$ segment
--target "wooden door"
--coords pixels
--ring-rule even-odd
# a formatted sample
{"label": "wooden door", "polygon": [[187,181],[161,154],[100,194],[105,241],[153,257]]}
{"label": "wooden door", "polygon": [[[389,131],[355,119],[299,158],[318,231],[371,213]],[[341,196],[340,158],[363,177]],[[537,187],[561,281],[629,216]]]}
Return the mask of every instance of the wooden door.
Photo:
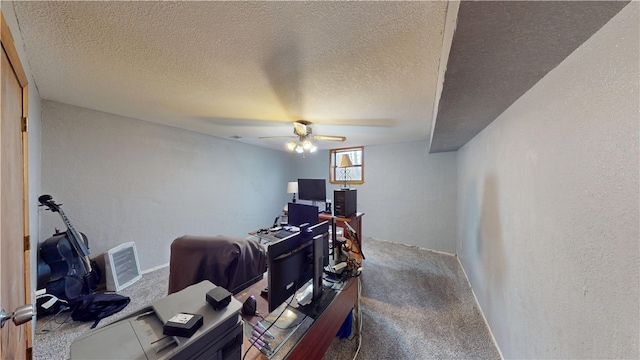
{"label": "wooden door", "polygon": [[[10,33],[4,17],[0,11],[1,25],[0,37],[2,44],[2,56],[0,70],[0,93],[1,101],[0,116],[1,120],[0,129],[0,281],[0,306],[8,313],[12,313],[16,308],[30,302],[29,256],[27,170],[27,136],[26,132],[27,100],[27,83],[25,74],[21,65]],[[8,320],[0,330],[0,359],[31,359],[32,340],[31,335],[31,322],[17,326]]]}

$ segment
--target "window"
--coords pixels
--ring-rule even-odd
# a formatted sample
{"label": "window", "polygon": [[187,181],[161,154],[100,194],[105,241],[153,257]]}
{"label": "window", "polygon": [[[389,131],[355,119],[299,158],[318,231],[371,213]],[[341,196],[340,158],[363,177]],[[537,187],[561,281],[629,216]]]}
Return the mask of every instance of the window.
{"label": "window", "polygon": [[[364,184],[364,170],[363,147],[352,147],[350,148],[330,149],[330,184]],[[341,167],[343,160],[350,160],[351,165],[347,167]]]}

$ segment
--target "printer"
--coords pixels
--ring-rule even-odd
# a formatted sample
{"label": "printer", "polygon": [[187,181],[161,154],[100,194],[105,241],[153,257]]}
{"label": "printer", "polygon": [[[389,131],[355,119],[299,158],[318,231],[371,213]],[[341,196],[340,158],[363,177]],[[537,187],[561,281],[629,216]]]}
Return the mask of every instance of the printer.
{"label": "printer", "polygon": [[[240,359],[243,339],[243,322],[240,315],[241,303],[233,297],[226,307],[216,310],[206,301],[206,294],[217,286],[206,280],[169,295],[129,315],[107,325],[91,330],[75,339],[70,348],[70,359],[170,359],[174,360],[193,359]],[[189,337],[163,335],[163,325],[178,313],[189,313],[203,315],[203,324]]]}

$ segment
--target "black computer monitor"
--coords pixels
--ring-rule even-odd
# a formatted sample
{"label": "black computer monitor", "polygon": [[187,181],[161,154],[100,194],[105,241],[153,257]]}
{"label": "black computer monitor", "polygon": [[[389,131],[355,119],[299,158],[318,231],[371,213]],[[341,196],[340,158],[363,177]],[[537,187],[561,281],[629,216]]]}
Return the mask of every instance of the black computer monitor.
{"label": "black computer monitor", "polygon": [[267,255],[268,279],[268,302],[269,312],[273,311],[290,297],[302,286],[312,278],[313,274],[313,242],[309,235],[297,232],[268,246]]}
{"label": "black computer monitor", "polygon": [[328,265],[329,256],[328,251],[329,231],[313,236],[313,283],[312,281],[313,286],[312,299],[315,300],[322,297],[324,268]]}
{"label": "black computer monitor", "polygon": [[326,179],[298,179],[298,198],[302,200],[309,200],[313,201],[326,202]]}
{"label": "black computer monitor", "polygon": [[287,210],[288,222],[289,225],[298,226],[305,224],[313,225],[317,224],[319,219],[318,212],[318,207],[313,205],[309,205],[297,203],[293,203],[289,202]]}
{"label": "black computer monitor", "polygon": [[315,225],[309,227],[309,229],[312,233],[312,238],[316,238],[318,235],[322,235],[326,234],[327,236],[322,238],[323,243],[320,245],[322,248],[322,255],[323,259],[322,267],[329,265],[329,234],[329,226],[330,228],[329,221],[324,221],[319,223]]}
{"label": "black computer monitor", "polygon": [[313,299],[319,298],[322,293],[322,279],[325,260],[325,247],[328,251],[328,222],[324,222],[314,227],[303,226],[300,232],[291,235],[269,245],[267,253],[268,279],[268,304],[269,312],[273,311],[279,306],[296,293],[296,291],[308,282],[313,279]]}

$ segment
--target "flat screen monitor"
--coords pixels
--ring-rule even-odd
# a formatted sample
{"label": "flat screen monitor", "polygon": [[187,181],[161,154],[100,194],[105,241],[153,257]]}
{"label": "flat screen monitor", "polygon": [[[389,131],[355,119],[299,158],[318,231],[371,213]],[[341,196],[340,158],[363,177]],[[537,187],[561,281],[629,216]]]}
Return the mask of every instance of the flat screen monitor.
{"label": "flat screen monitor", "polygon": [[323,261],[322,266],[329,266],[329,235],[328,237],[329,231],[329,221],[324,221],[309,227],[309,229],[312,233],[312,237],[315,239],[318,235],[322,235],[326,234],[327,236],[322,238],[323,243],[319,245],[322,247],[322,253]]}
{"label": "flat screen monitor", "polygon": [[308,200],[315,201],[326,202],[326,183],[325,179],[298,179],[298,198],[302,200]]}
{"label": "flat screen monitor", "polygon": [[318,223],[319,219],[318,212],[318,207],[314,205],[310,205],[297,203],[288,203],[287,213],[288,219],[288,225],[299,226],[306,223],[310,225],[314,225]]}
{"label": "flat screen monitor", "polygon": [[313,277],[313,242],[309,235],[298,232],[269,245],[267,252],[268,282],[268,302],[269,312],[272,312],[294,294],[301,287]]}
{"label": "flat screen monitor", "polygon": [[324,269],[328,264],[328,252],[329,232],[327,231],[313,237],[313,283],[312,281],[313,286],[312,299],[315,300],[322,296],[323,279]]}

